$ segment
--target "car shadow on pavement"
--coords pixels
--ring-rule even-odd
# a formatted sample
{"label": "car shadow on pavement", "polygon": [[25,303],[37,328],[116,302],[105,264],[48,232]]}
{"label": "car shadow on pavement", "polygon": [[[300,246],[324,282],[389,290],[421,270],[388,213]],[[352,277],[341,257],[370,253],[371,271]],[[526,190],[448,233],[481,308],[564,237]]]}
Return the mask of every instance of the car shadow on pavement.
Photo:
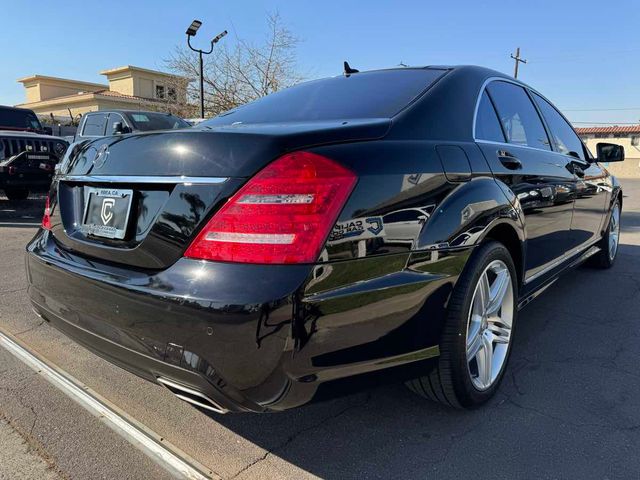
{"label": "car shadow on pavement", "polygon": [[[258,477],[261,468],[292,468],[287,463],[322,478],[612,478],[636,478],[640,467],[640,433],[640,373],[638,366],[640,335],[640,246],[621,245],[616,265],[610,271],[582,267],[563,276],[535,301],[520,312],[512,357],[499,393],[484,407],[470,411],[452,410],[421,399],[400,385],[382,386],[366,392],[282,413],[263,415],[241,414],[214,417],[216,421],[266,450],[265,454],[236,474],[240,478]],[[625,214],[626,229],[640,222],[640,216]],[[283,477],[296,474],[283,470]]]}

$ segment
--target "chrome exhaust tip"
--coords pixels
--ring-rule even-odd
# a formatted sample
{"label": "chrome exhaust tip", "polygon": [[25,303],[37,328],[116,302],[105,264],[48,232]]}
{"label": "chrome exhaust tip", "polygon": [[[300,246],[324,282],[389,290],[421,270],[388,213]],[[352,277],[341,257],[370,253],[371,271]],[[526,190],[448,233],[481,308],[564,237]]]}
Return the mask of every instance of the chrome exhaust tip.
{"label": "chrome exhaust tip", "polygon": [[215,401],[203,393],[162,377],[158,377],[157,381],[180,399],[192,405],[211,411],[222,414],[228,413],[229,410],[221,406]]}

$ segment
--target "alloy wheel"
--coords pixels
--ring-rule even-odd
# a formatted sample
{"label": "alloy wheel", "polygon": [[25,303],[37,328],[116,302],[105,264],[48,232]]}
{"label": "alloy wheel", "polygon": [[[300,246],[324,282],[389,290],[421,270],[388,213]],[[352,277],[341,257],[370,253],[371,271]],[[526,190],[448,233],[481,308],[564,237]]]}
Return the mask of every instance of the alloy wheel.
{"label": "alloy wheel", "polygon": [[620,226],[620,208],[617,202],[612,212],[609,229],[609,255],[611,261],[615,258],[617,252],[619,240]]}
{"label": "alloy wheel", "polygon": [[477,390],[484,391],[491,387],[497,379],[506,361],[513,326],[514,308],[514,295],[510,272],[505,263],[500,260],[493,260],[484,270],[479,279],[474,291],[467,324],[466,341],[466,356],[467,364],[473,385]]}

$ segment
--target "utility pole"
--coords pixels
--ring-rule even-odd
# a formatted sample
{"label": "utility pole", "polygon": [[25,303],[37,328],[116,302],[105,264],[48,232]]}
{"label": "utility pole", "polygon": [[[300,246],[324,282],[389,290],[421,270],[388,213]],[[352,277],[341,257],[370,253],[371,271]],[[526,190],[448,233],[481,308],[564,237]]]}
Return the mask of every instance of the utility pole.
{"label": "utility pole", "polygon": [[525,64],[528,62],[525,60],[520,58],[520,47],[517,47],[515,56],[511,53],[511,58],[515,60],[514,78],[518,78],[519,63],[523,63]]}

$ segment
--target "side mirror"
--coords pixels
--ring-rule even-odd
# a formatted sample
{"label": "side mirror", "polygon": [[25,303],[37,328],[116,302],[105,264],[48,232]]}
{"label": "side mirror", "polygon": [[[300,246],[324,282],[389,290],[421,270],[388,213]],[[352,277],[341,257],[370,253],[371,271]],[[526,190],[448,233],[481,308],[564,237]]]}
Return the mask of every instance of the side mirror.
{"label": "side mirror", "polygon": [[625,157],[624,147],[616,144],[604,143],[599,143],[596,145],[597,157],[597,161],[605,163],[610,162],[619,162],[624,161]]}
{"label": "side mirror", "polygon": [[124,133],[124,130],[122,122],[114,122],[113,125],[113,129],[112,134],[114,134],[115,135]]}

